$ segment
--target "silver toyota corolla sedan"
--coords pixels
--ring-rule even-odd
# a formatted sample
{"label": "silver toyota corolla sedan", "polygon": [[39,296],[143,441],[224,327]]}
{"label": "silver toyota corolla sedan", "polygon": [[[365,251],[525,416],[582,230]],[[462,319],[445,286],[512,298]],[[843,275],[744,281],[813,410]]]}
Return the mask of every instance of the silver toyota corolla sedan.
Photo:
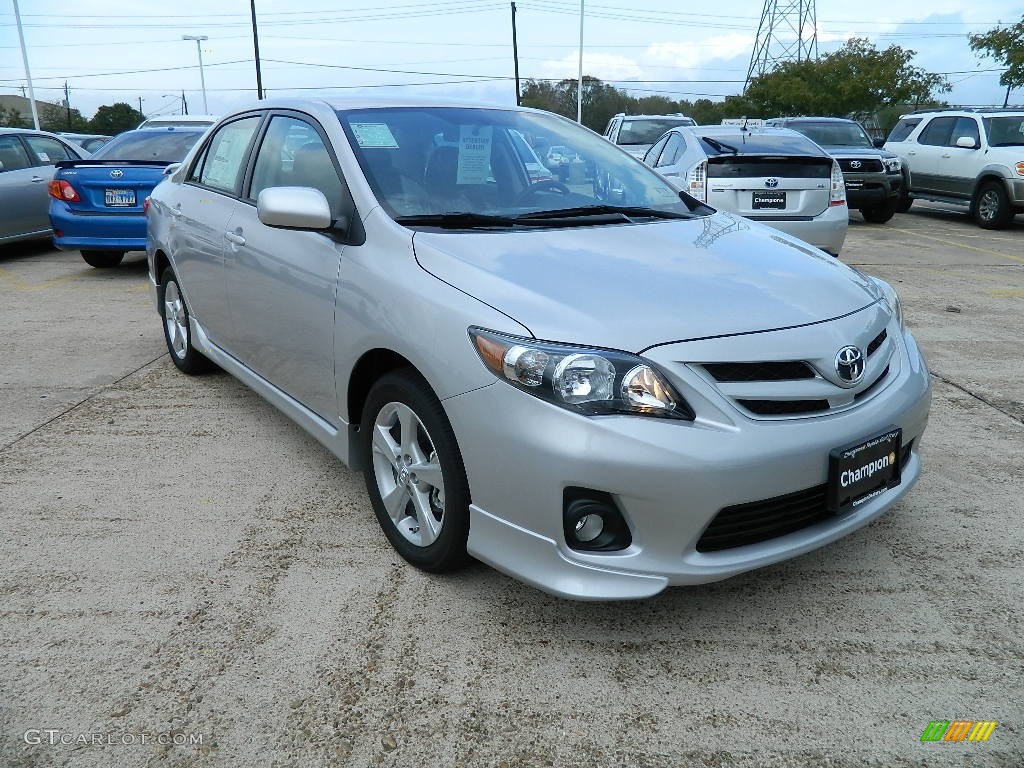
{"label": "silver toyota corolla sedan", "polygon": [[[437,102],[270,100],[223,118],[154,191],[148,204],[150,273],[172,361],[187,374],[216,363],[258,392],[364,476],[384,535],[407,561],[430,572],[454,569],[470,555],[550,593],[581,599],[642,598],[671,586],[716,580],[813,550],[869,523],[905,495],[920,475],[919,445],[931,403],[928,371],[892,288],[777,230],[707,207],[593,133],[551,113]],[[515,143],[523,138],[533,147],[566,146],[581,159],[566,180],[533,180]]]}

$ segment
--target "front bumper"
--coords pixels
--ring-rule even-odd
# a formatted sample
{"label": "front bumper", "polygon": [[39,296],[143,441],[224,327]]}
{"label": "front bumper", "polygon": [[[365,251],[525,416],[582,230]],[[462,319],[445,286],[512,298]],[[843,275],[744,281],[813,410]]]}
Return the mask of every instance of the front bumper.
{"label": "front bumper", "polygon": [[848,206],[853,209],[883,204],[896,201],[902,188],[902,175],[898,173],[894,174],[868,173],[853,173],[845,172],[844,177]]}
{"label": "front bumper", "polygon": [[64,203],[56,200],[50,207],[50,219],[54,232],[54,246],[62,250],[94,250],[137,251],[146,249],[146,217],[140,212],[77,212]]}
{"label": "front bumper", "polygon": [[[917,480],[921,467],[917,449],[927,422],[931,382],[915,341],[891,323],[889,331],[900,338],[892,365],[899,370],[883,388],[856,407],[835,414],[767,421],[752,419],[725,404],[705,408],[712,400],[680,388],[699,414],[694,423],[625,416],[587,418],[547,404],[500,382],[447,400],[443,403],[459,440],[472,494],[469,552],[475,557],[540,589],[564,597],[595,600],[640,598],[654,595],[670,585],[696,584],[717,580],[811,551],[862,527],[896,503]],[[698,552],[697,543],[708,524],[723,507],[771,498],[819,485],[827,481],[829,451],[884,430],[892,424],[903,428],[903,444],[914,443],[899,486],[884,492],[852,511],[766,541],[712,552]],[[632,542],[625,550],[607,553],[574,551],[566,543],[562,528],[563,492],[569,486],[609,492],[631,528]]]}

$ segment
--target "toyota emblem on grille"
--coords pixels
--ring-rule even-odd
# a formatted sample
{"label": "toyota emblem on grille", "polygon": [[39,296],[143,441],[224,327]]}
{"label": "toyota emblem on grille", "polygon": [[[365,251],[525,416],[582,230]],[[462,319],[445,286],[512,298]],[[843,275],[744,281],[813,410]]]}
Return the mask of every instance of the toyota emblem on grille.
{"label": "toyota emblem on grille", "polygon": [[123,177],[124,173],[122,170],[118,169],[111,170],[109,175],[113,178],[117,179]]}
{"label": "toyota emblem on grille", "polygon": [[850,167],[853,169],[857,169],[861,168],[862,164],[860,160],[854,160],[850,162]]}
{"label": "toyota emblem on grille", "polygon": [[765,188],[775,188],[778,186],[779,182],[777,178],[768,178],[765,182]]}
{"label": "toyota emblem on grille", "polygon": [[846,346],[839,350],[835,358],[835,366],[837,374],[842,381],[849,384],[856,384],[861,378],[865,369],[864,357],[860,349],[855,346]]}

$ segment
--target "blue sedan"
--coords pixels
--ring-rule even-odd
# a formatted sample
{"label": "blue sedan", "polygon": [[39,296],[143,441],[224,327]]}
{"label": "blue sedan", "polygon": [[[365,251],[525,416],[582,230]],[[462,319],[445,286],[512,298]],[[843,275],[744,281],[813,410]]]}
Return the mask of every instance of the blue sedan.
{"label": "blue sedan", "polygon": [[146,221],[143,205],[150,192],[162,179],[167,166],[181,161],[206,130],[177,127],[173,128],[132,130],[118,135],[88,159],[58,162],[54,177],[49,186],[50,201],[49,214],[56,247],[62,250],[80,250],[84,260],[93,267],[101,268],[118,266],[127,251],[146,249]]}

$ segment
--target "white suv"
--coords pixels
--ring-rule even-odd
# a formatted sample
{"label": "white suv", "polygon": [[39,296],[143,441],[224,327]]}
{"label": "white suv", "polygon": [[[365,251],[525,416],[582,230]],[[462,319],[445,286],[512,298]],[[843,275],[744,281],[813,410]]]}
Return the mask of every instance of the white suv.
{"label": "white suv", "polygon": [[884,148],[901,157],[905,168],[909,169],[908,196],[901,209],[906,210],[913,199],[923,199],[967,206],[979,226],[988,229],[1006,228],[1017,213],[1024,212],[1024,111],[993,109],[984,110],[958,109],[917,112],[903,116],[890,134]]}
{"label": "white suv", "polygon": [[641,159],[653,143],[667,131],[677,126],[695,126],[696,122],[691,118],[680,113],[665,115],[628,115],[620,113],[612,117],[607,125],[603,135],[608,141],[621,147],[636,158]]}

